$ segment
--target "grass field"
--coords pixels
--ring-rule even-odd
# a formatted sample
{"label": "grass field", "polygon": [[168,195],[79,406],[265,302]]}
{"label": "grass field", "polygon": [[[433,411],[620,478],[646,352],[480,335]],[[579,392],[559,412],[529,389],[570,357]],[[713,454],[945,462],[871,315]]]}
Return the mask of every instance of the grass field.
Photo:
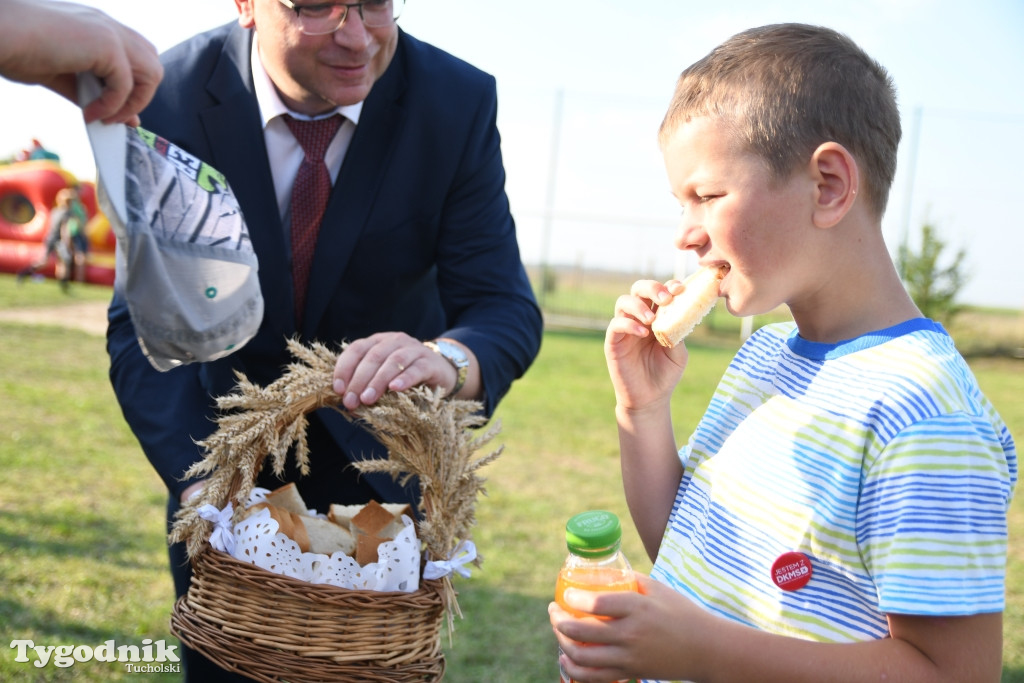
{"label": "grass field", "polygon": [[[0,681],[124,680],[137,676],[108,663],[93,661],[62,669],[14,662],[13,640],[30,639],[39,644],[141,643],[143,639],[171,639],[166,620],[173,599],[163,540],[164,492],[124,423],[106,379],[107,360],[102,338],[58,327],[0,323],[0,473],[0,649]],[[505,453],[486,470],[489,494],[480,501],[475,539],[486,560],[471,578],[456,581],[465,618],[457,622],[454,644],[447,648],[448,682],[556,681],[555,650],[546,615],[556,572],[564,556],[563,521],[579,510],[601,506],[627,516],[619,482],[612,396],[605,373],[600,334],[549,330],[536,365],[514,388],[499,410]],[[1011,545],[1004,646],[1004,682],[1024,683],[1024,493],[1011,508]],[[979,380],[1020,441],[1024,435],[1024,362],[1005,359],[971,361]],[[693,424],[734,350],[719,340],[714,345],[694,346],[685,384],[676,401],[677,423]],[[15,287],[12,277],[0,276],[0,309],[65,302],[55,285]],[[638,569],[650,568],[627,521],[624,547]],[[107,298],[110,290],[73,287],[69,302]],[[179,680],[172,674],[148,674],[146,680]]]}

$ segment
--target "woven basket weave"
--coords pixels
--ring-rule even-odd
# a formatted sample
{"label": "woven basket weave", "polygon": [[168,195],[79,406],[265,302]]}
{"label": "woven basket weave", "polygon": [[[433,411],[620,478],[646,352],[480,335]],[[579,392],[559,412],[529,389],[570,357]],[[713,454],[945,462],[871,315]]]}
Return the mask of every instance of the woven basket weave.
{"label": "woven basket weave", "polygon": [[193,577],[189,591],[175,603],[171,617],[171,629],[184,644],[225,668],[261,681],[363,681],[400,682],[441,680],[446,664],[439,644],[443,602],[439,581],[422,581],[418,590],[412,593],[351,590],[328,585],[317,585],[273,573],[236,559],[207,545],[192,561]]}

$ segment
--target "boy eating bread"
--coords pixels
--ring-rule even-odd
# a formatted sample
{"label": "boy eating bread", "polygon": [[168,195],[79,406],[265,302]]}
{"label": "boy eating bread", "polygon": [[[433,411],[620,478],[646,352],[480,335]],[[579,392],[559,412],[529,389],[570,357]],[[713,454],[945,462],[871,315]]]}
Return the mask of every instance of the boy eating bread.
{"label": "boy eating bread", "polygon": [[683,72],[659,135],[671,189],[683,211],[675,246],[695,252],[701,265],[728,269],[718,288],[731,314],[751,317],[787,304],[795,322],[764,326],[743,344],[686,444],[676,447],[669,403],[687,363],[686,345],[662,346],[650,331],[655,306],[669,304],[678,285],[641,280],[620,300],[606,334],[606,357],[616,397],[623,481],[631,515],[654,565],[650,578],[640,576],[640,593],[565,594],[572,608],[604,617],[576,619],[552,603],[549,611],[567,673],[579,681],[606,681],[630,678],[705,681],[999,681],[1007,546],[1006,514],[1018,474],[1014,440],[941,325],[923,317],[901,284],[883,240],[881,222],[894,173],[901,130],[894,89],[887,72],[848,38],[830,29],[787,23],[753,29],[731,38]]}

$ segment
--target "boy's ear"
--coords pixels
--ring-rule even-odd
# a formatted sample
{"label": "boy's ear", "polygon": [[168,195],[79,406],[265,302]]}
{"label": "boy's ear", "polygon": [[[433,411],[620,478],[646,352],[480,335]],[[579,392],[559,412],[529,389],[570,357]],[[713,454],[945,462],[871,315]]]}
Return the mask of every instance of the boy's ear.
{"label": "boy's ear", "polygon": [[833,227],[846,215],[853,205],[859,190],[859,170],[855,159],[845,147],[835,142],[822,143],[813,153],[810,164],[810,171],[815,184],[815,200],[813,210],[813,219],[816,226],[824,228]]}

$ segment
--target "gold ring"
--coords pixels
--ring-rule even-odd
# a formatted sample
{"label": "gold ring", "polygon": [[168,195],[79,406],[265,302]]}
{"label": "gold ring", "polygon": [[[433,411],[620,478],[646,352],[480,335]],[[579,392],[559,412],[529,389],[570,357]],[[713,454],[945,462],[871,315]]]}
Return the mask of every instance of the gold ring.
{"label": "gold ring", "polygon": [[400,372],[404,372],[406,368],[405,367],[405,366],[400,363],[397,364],[397,365]]}

